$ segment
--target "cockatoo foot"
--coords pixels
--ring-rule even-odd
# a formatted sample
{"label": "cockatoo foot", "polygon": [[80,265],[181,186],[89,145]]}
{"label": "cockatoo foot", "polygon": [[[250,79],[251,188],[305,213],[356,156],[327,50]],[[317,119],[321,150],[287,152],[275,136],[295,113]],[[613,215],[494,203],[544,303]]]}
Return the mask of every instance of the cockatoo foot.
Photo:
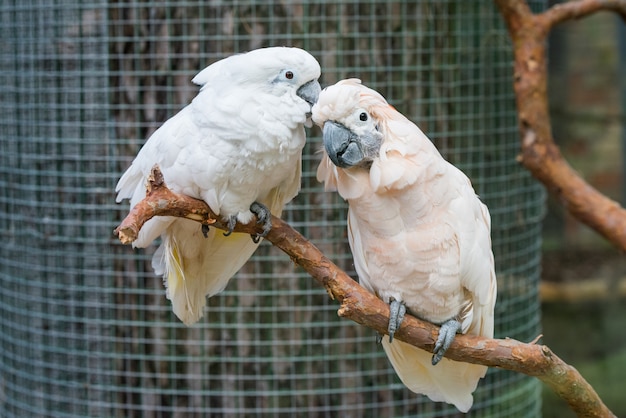
{"label": "cockatoo foot", "polygon": [[228,230],[228,231],[222,234],[225,236],[230,236],[233,232],[237,222],[237,218],[236,215],[233,215],[229,216],[227,224]]}
{"label": "cockatoo foot", "polygon": [[396,331],[400,326],[404,318],[406,312],[406,308],[403,302],[392,299],[389,304],[390,308],[390,317],[388,326],[389,342],[392,343],[394,335]]}
{"label": "cockatoo foot", "polygon": [[209,230],[209,225],[203,224],[202,225],[201,230],[204,237],[204,238],[208,238]]}
{"label": "cockatoo foot", "polygon": [[451,319],[441,324],[441,325],[438,337],[433,351],[432,364],[433,366],[439,363],[443,357],[445,353],[453,341],[457,332],[461,329],[461,323],[455,319]]}
{"label": "cockatoo foot", "polygon": [[250,211],[257,216],[257,223],[262,225],[263,232],[252,236],[252,240],[257,243],[269,233],[272,227],[271,217],[271,213],[269,209],[265,206],[257,202],[253,202],[250,207]]}

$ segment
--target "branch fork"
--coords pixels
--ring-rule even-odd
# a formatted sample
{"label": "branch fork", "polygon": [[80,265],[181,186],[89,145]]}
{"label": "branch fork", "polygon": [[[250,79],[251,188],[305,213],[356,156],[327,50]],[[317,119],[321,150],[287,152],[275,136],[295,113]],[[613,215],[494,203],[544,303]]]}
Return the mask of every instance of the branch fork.
{"label": "branch fork", "polygon": [[612,11],[621,16],[626,22],[626,0],[579,0],[560,3],[539,14],[533,14],[525,0],[494,0],[507,25],[512,42],[514,57],[514,69],[513,86],[515,91],[518,114],[521,145],[521,153],[516,160],[522,164],[558,198],[575,218],[592,228],[618,248],[626,251],[626,210],[616,202],[601,193],[584,180],[568,163],[563,157],[552,136],[547,93],[547,64],[546,51],[547,37],[553,27],[568,20],[579,19],[600,11]]}

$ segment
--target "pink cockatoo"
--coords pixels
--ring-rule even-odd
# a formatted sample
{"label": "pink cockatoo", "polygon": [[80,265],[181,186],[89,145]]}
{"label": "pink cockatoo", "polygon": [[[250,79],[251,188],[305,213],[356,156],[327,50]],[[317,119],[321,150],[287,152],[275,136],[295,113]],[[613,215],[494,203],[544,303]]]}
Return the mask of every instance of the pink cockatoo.
{"label": "pink cockatoo", "polygon": [[[418,127],[387,103],[383,96],[352,78],[323,89],[313,110],[313,121],[323,128],[324,154],[317,173],[318,180],[323,181],[327,190],[336,190],[349,203],[348,222],[348,237],[360,283],[390,305],[389,338],[382,341],[385,352],[402,382],[413,392],[424,394],[434,401],[442,401],[453,404],[463,413],[473,405],[473,393],[488,367],[453,361],[443,357],[458,332],[492,338],[494,329],[494,308],[497,288],[490,234],[490,216],[487,208],[478,198],[467,176],[443,158],[433,144]],[[433,354],[392,338],[401,321],[405,312],[441,326]]]}

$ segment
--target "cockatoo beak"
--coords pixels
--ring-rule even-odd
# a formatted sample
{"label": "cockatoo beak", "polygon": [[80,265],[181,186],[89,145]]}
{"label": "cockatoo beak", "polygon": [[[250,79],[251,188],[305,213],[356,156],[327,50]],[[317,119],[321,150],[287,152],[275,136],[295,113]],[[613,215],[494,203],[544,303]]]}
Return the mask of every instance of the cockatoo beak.
{"label": "cockatoo beak", "polygon": [[317,102],[319,95],[321,91],[321,86],[317,80],[311,80],[303,85],[297,90],[296,94],[301,98],[307,102],[312,106]]}
{"label": "cockatoo beak", "polygon": [[313,124],[311,117],[312,113],[311,112],[312,107],[317,101],[319,97],[321,90],[321,86],[317,80],[311,80],[300,87],[296,92],[297,95],[304,100],[310,105],[309,111],[306,115],[306,120],[304,124],[306,127],[311,128]]}
{"label": "cockatoo beak", "polygon": [[348,168],[360,164],[363,160],[364,156],[360,146],[359,137],[342,124],[332,121],[328,121],[324,123],[323,134],[323,141],[325,149],[331,160],[335,165],[341,168]]}

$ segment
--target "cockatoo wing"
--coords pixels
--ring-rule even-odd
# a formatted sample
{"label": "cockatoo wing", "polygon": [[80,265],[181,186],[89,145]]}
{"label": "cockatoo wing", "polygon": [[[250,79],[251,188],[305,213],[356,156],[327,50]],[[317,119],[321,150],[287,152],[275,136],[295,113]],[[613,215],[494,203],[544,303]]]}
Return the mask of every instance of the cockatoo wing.
{"label": "cockatoo wing", "polygon": [[[145,247],[161,235],[162,241],[153,258],[152,264],[156,274],[164,276],[167,297],[171,300],[174,313],[187,325],[193,324],[202,316],[207,296],[211,296],[223,290],[232,275],[237,272],[257,248],[248,235],[236,234],[225,238],[221,232],[212,228],[205,239],[198,222],[171,217],[154,217],[143,226],[133,247]],[[158,164],[170,189],[198,198],[202,197],[199,187],[192,187],[190,181],[186,180],[180,166],[185,165],[194,166],[183,162],[182,150],[188,147],[195,148],[203,138],[198,138],[198,130],[191,117],[192,109],[188,106],[163,124],[149,139],[139,153],[131,166],[118,181],[118,201],[130,197],[132,207],[145,197],[145,181],[154,164]],[[212,208],[218,208],[218,184],[204,184],[203,196],[213,195],[213,199],[206,199]],[[207,161],[206,169],[219,167],[214,161]],[[220,142],[216,140],[216,148]]]}
{"label": "cockatoo wing", "polygon": [[489,338],[493,338],[494,328],[494,309],[497,291],[497,284],[490,235],[491,222],[487,207],[477,198],[468,178],[459,170],[452,166],[450,167],[457,173],[458,183],[457,192],[459,197],[451,201],[449,207],[450,219],[456,223],[455,228],[458,234],[460,255],[461,279],[461,284],[470,294],[473,309],[471,315],[463,325],[462,332],[474,335],[479,335]]}
{"label": "cockatoo wing", "polygon": [[[162,243],[153,257],[153,267],[156,274],[163,275],[168,297],[172,302],[174,313],[188,326],[202,317],[207,298],[222,291],[230,279],[245,263],[258,247],[247,234],[234,233],[226,238],[222,232],[212,228],[205,239],[198,222],[170,217],[156,217],[147,222],[141,229],[138,239],[132,244],[136,247],[145,247],[158,237],[162,235]],[[195,130],[184,128],[185,114],[185,109],[158,129],[140,152],[130,169],[123,175],[118,184],[118,199],[131,198],[131,207],[145,197],[145,182],[153,164],[158,163],[169,187],[173,191],[204,199],[211,208],[219,208],[218,199],[224,188],[217,184],[204,184],[205,189],[200,191],[182,178],[180,157],[181,148],[194,146],[188,143],[194,139]],[[288,179],[270,191],[268,195],[258,201],[268,207],[274,216],[280,216],[285,204],[299,192],[301,173],[301,159],[297,158],[294,162],[291,173]],[[216,169],[220,163],[208,161],[208,165]]]}
{"label": "cockatoo wing", "polygon": [[[226,238],[221,230],[211,228],[205,238],[196,222],[176,218],[167,228],[163,236],[163,242],[153,257],[153,268],[157,274],[166,275],[165,281],[168,299],[172,300],[173,312],[186,324],[193,324],[201,318],[207,298],[223,291],[230,279],[246,262],[258,247],[248,234],[234,233]],[[267,206],[274,216],[280,216],[285,204],[297,193],[299,186],[300,170],[299,165],[292,180],[273,189],[267,198],[259,202]]]}

